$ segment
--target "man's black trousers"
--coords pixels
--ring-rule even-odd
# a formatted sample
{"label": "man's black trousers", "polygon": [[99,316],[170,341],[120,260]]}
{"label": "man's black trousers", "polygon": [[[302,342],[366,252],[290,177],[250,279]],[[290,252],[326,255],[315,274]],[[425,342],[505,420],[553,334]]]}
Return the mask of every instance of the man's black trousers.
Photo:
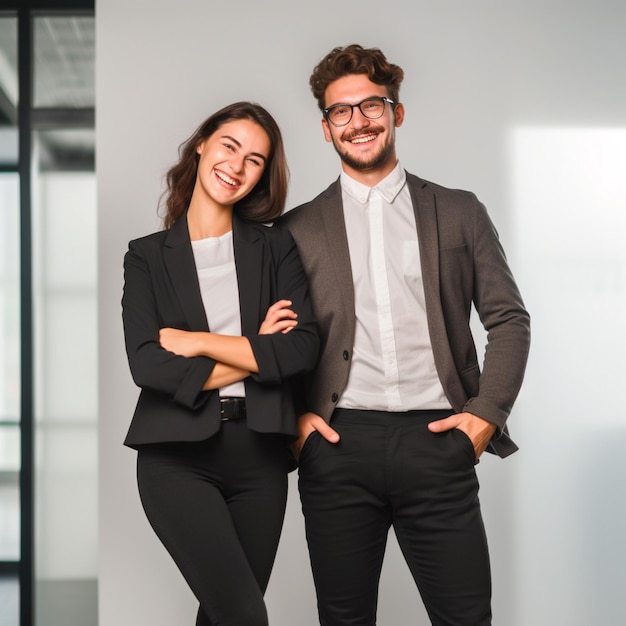
{"label": "man's black trousers", "polygon": [[[306,441],[300,457],[299,488],[305,518],[307,539],[318,601],[321,626],[375,626],[378,586],[389,527],[393,527],[405,559],[416,583],[433,625],[440,626],[489,626],[491,622],[491,582],[488,549],[479,503],[474,450],[470,440],[460,429],[438,434],[429,432],[427,423],[450,415],[452,411],[413,411],[402,413],[336,409],[330,425],[341,434],[340,443],[332,444],[315,431]],[[408,615],[398,617],[398,624],[413,624],[416,618]]]}

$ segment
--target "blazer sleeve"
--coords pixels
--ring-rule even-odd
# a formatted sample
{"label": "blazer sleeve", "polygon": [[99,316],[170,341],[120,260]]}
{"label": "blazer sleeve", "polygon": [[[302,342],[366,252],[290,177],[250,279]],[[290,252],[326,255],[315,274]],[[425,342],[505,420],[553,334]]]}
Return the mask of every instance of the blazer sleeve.
{"label": "blazer sleeve", "polygon": [[479,392],[467,402],[463,409],[496,423],[500,435],[520,389],[524,376],[530,344],[530,318],[508,264],[496,230],[484,206],[474,196],[474,274],[473,297],[475,307],[488,336],[483,365],[479,380]]}
{"label": "blazer sleeve", "polygon": [[252,374],[252,378],[263,384],[277,384],[286,379],[312,370],[316,363],[319,346],[319,337],[310,296],[308,283],[295,242],[289,232],[276,227],[272,229],[276,236],[276,242],[272,256],[275,267],[276,286],[272,303],[280,299],[288,299],[292,301],[292,308],[297,314],[298,324],[289,332],[285,334],[281,333],[246,336],[249,340],[258,365],[259,372]]}
{"label": "blazer sleeve", "polygon": [[160,253],[150,247],[145,239],[130,242],[129,249],[124,258],[124,286],[122,300],[122,313],[126,350],[132,377],[139,387],[153,390],[166,395],[176,402],[190,409],[197,409],[205,403],[210,394],[201,389],[215,366],[215,360],[204,357],[187,358],[175,355],[161,347],[159,339],[159,328],[171,325],[163,308],[167,302],[172,302],[172,295],[168,291],[168,282]]}

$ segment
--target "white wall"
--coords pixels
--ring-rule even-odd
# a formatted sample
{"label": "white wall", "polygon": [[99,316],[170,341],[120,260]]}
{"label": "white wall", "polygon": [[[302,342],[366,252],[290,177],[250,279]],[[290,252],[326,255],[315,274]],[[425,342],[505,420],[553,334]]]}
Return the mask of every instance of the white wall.
{"label": "white wall", "polygon": [[[133,452],[121,446],[137,395],[125,361],[120,317],[121,263],[129,239],[157,229],[156,207],[164,171],[176,158],[176,149],[202,119],[222,105],[241,99],[257,100],[274,112],[284,132],[292,174],[289,207],[312,197],[338,175],[339,163],[331,147],[323,141],[316,105],[307,87],[312,66],[332,47],[355,42],[380,48],[407,72],[401,95],[408,119],[398,133],[399,155],[406,169],[445,185],[471,189],[489,206],[533,318],[534,339],[527,379],[509,426],[522,451],[504,461],[487,456],[479,466],[484,514],[490,539],[494,576],[494,623],[506,626],[581,626],[626,623],[621,587],[626,579],[626,505],[624,499],[626,411],[620,401],[625,369],[622,354],[626,345],[626,258],[623,248],[626,156],[626,83],[624,76],[626,5],[620,0],[580,1],[413,0],[318,2],[304,5],[288,0],[220,4],[201,0],[97,0],[97,162],[99,189],[100,555],[100,626],[193,624],[196,603],[145,520],[136,494]],[[294,481],[282,542],[267,598],[272,626],[312,626],[317,623],[298,498]],[[419,598],[392,539],[381,582],[379,623],[383,625],[427,624]]]}

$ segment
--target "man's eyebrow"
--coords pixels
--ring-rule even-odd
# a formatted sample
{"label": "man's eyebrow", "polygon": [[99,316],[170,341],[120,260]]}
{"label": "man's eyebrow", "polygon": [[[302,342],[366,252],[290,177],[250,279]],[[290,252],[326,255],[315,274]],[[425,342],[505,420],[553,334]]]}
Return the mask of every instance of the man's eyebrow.
{"label": "man's eyebrow", "polygon": [[370,95],[372,96],[368,96],[359,102],[354,103],[340,102],[330,105],[325,108],[329,108],[339,106],[356,106],[365,102],[368,100],[375,99],[383,98],[385,96],[374,95]]}
{"label": "man's eyebrow", "polygon": [[[240,148],[242,147],[241,143],[233,137],[228,135],[224,135],[223,134],[222,139],[227,139],[234,143]],[[265,155],[258,153],[254,152],[250,155],[258,157],[264,160],[265,161],[267,161],[267,157]]]}

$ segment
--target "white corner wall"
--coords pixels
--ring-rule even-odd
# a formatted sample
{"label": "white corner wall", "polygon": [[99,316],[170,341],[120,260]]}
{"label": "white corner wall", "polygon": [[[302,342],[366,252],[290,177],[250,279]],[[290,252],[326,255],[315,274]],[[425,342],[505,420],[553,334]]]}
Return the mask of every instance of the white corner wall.
{"label": "white corner wall", "polygon": [[[624,76],[626,5],[618,0],[497,2],[493,0],[427,2],[422,0],[319,2],[302,5],[289,0],[217,4],[201,0],[97,0],[97,162],[99,217],[99,407],[100,509],[99,596],[100,626],[193,624],[197,604],[143,517],[135,485],[135,453],[121,445],[138,395],[127,368],[121,324],[122,259],[128,240],[159,228],[156,211],[163,173],[176,158],[177,147],[206,116],[229,101],[256,99],[275,114],[284,132],[291,170],[290,207],[312,197],[338,175],[340,165],[332,148],[323,140],[316,105],[308,89],[308,76],[315,63],[332,47],[355,42],[379,47],[407,73],[401,95],[408,119],[398,133],[399,157],[408,170],[445,185],[471,189],[489,206],[533,318],[534,339],[527,379],[509,426],[522,451],[505,461],[488,457],[478,466],[494,574],[494,623],[504,626],[581,626],[626,624],[621,586],[626,578],[626,504],[621,494],[625,475],[626,412],[621,401],[626,341],[626,258],[623,251],[626,155],[626,83]],[[294,475],[283,537],[267,598],[272,626],[313,626],[318,623]],[[429,623],[392,536],[381,582],[379,623],[385,626]]]}

